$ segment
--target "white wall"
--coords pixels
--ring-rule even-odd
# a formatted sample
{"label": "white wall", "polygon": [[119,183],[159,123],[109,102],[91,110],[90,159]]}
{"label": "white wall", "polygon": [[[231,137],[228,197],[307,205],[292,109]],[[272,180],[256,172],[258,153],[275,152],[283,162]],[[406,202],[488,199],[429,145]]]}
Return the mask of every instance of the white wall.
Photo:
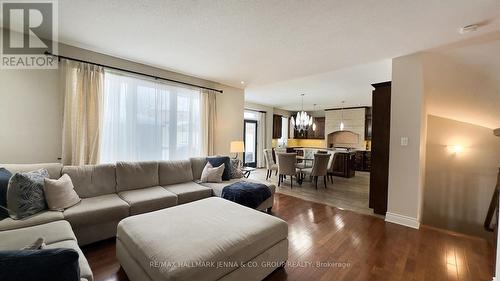
{"label": "white wall", "polygon": [[[388,209],[386,217],[386,221],[402,224],[415,228],[419,228],[422,200],[423,184],[424,180],[425,152],[426,117],[423,72],[421,53],[393,59],[393,69],[392,74],[390,144],[388,200]],[[409,141],[407,146],[401,146],[401,137],[407,137]]]}
{"label": "white wall", "polygon": [[[61,153],[62,108],[63,95],[59,88],[58,71],[46,70],[0,70],[0,119],[4,125],[0,133],[0,163],[56,162]],[[217,95],[217,107],[218,113],[215,140],[215,154],[228,154],[230,140],[241,139],[243,132],[243,117],[244,91],[239,89],[198,78],[169,71],[66,45],[60,43],[59,48],[60,54],[67,56],[162,77],[199,85],[223,90],[225,93]]]}

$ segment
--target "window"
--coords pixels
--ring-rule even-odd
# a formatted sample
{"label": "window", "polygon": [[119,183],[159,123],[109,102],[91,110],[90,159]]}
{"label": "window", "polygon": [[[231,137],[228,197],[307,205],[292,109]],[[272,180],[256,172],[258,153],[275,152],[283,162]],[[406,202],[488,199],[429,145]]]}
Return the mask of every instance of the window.
{"label": "window", "polygon": [[102,126],[101,163],[111,163],[119,160],[124,161],[167,160],[187,159],[188,157],[201,155],[202,149],[202,133],[200,117],[201,106],[200,99],[200,91],[198,90],[127,75],[113,71],[105,71],[104,84],[103,121]]}
{"label": "window", "polygon": [[286,117],[282,117],[282,124],[281,129],[282,127],[281,137],[278,141],[279,146],[283,147],[287,145],[288,135],[288,118]]}

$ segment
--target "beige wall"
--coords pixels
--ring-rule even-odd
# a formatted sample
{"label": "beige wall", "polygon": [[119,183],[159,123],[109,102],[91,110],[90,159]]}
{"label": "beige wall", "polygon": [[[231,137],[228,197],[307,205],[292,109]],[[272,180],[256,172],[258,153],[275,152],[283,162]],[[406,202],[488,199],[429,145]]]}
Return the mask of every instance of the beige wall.
{"label": "beige wall", "polygon": [[221,89],[225,92],[217,95],[217,123],[215,137],[215,154],[224,155],[230,155],[230,141],[242,140],[243,132],[244,95],[243,90],[227,86],[222,85],[217,88]]}
{"label": "beige wall", "polygon": [[1,122],[0,139],[0,163],[58,162],[61,152],[62,126],[62,112],[63,100],[58,88],[58,72],[54,70],[0,70],[0,118]]}
{"label": "beige wall", "polygon": [[[4,126],[0,133],[0,163],[56,162],[61,153],[62,103],[63,97],[58,85],[58,72],[46,70],[0,70],[0,118]],[[199,85],[223,90],[225,92],[217,96],[217,105],[218,111],[215,141],[215,154],[229,154],[229,141],[236,139],[241,139],[243,132],[243,114],[244,90],[223,85],[213,82],[113,57],[62,44],[59,47],[59,53],[63,55],[153,75]]]}
{"label": "beige wall", "polygon": [[[390,148],[388,199],[388,209],[386,217],[387,221],[403,224],[413,227],[419,227],[421,210],[425,160],[425,148],[426,118],[423,73],[421,54],[415,54],[393,59],[392,72]],[[407,146],[401,146],[401,137],[407,137],[409,141]]]}
{"label": "beige wall", "polygon": [[[500,166],[500,138],[493,135],[491,129],[450,119],[429,115],[428,120],[426,171],[423,214],[422,222],[430,225],[463,233],[487,237],[492,235],[483,229],[483,224],[496,183],[498,170]],[[462,145],[465,150],[455,155],[446,148],[450,145]]]}
{"label": "beige wall", "polygon": [[352,145],[356,148],[361,149],[365,149],[365,108],[357,108],[355,109],[344,109],[342,114],[342,110],[331,110],[325,111],[325,141],[327,138],[328,134],[339,130],[343,114],[344,130],[351,131],[359,135],[359,141],[357,145]]}

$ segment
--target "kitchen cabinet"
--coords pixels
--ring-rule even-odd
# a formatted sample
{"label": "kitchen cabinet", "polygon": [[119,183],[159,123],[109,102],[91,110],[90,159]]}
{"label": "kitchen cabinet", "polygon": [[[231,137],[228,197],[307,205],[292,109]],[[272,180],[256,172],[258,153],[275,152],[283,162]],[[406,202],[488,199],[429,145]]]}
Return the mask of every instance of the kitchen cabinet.
{"label": "kitchen cabinet", "polygon": [[278,139],[282,137],[282,117],[283,116],[274,114],[273,117],[273,127],[272,138],[274,139]]}
{"label": "kitchen cabinet", "polygon": [[355,152],[336,152],[335,161],[333,164],[333,172],[334,176],[337,176],[341,177],[350,178],[355,176]]}
{"label": "kitchen cabinet", "polygon": [[294,130],[294,138],[297,139],[325,139],[325,117],[315,117],[312,121],[316,124],[316,128],[314,131],[311,126],[305,131]]}
{"label": "kitchen cabinet", "polygon": [[371,169],[371,151],[356,151],[355,154],[355,162],[354,166],[356,171],[365,171],[369,172]]}
{"label": "kitchen cabinet", "polygon": [[314,130],[313,131],[312,126],[309,128],[308,133],[308,138],[311,139],[324,139],[325,137],[325,117],[317,117],[313,119],[314,124],[316,124],[316,129]]}
{"label": "kitchen cabinet", "polygon": [[371,140],[372,136],[372,107],[369,107],[365,108],[365,140]]}

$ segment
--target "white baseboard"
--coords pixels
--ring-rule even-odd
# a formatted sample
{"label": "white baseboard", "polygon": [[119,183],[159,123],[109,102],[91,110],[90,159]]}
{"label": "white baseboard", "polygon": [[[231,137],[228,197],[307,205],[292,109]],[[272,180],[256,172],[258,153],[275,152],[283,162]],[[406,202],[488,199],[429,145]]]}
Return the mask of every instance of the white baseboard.
{"label": "white baseboard", "polygon": [[385,221],[405,226],[416,229],[419,229],[420,223],[416,218],[406,216],[398,214],[387,212],[386,214]]}

